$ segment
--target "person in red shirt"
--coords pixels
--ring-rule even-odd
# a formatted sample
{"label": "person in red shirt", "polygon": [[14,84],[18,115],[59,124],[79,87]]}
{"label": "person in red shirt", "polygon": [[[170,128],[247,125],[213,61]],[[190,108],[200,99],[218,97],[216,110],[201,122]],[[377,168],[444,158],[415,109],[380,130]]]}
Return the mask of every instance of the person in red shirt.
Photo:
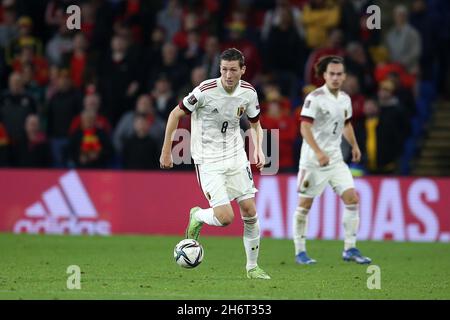
{"label": "person in red shirt", "polygon": [[289,171],[294,169],[294,161],[293,146],[297,133],[295,118],[285,111],[282,106],[279,99],[272,100],[268,99],[263,105],[262,109],[267,111],[262,115],[261,122],[265,129],[279,129],[279,143],[278,147],[279,153],[279,165],[280,171]]}
{"label": "person in red shirt", "polygon": [[85,72],[88,58],[86,50],[87,48],[87,42],[86,38],[84,34],[80,32],[75,35],[73,39],[73,51],[70,56],[70,62],[69,60],[70,68],[70,76],[72,80],[74,86],[79,89],[83,86],[85,78]]}
{"label": "person in red shirt", "polygon": [[26,45],[21,48],[20,51],[13,60],[11,65],[13,70],[17,72],[22,73],[24,66],[28,64],[32,64],[34,71],[33,78],[40,86],[44,86],[48,83],[49,77],[49,67],[46,59],[42,57],[35,54],[35,50],[32,46]]}
{"label": "person in red shirt", "polygon": [[312,84],[318,87],[324,85],[324,80],[316,75],[315,66],[322,57],[331,55],[340,56],[345,56],[345,51],[342,46],[343,34],[341,30],[337,29],[332,29],[329,34],[327,41],[327,45],[323,47],[315,49],[309,56],[305,68],[305,82],[308,84]]}
{"label": "person in red shirt", "polygon": [[[99,95],[95,93],[90,93],[92,94],[88,94],[84,97],[83,104],[83,111],[92,111],[96,114],[95,123],[95,128],[101,129],[105,131],[105,133],[110,134],[112,129],[111,125],[107,119],[107,118],[102,115],[98,113],[100,106],[100,99]],[[80,128],[81,122],[81,114],[73,118],[69,131],[70,135],[74,134]]]}

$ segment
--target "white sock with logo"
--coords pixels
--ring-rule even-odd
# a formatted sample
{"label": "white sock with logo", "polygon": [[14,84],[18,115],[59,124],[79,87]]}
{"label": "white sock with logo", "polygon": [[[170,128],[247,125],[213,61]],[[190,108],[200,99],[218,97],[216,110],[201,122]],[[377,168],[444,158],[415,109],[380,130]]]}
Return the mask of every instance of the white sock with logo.
{"label": "white sock with logo", "polygon": [[359,209],[358,204],[353,204],[351,205],[345,205],[343,216],[344,236],[344,249],[347,250],[356,246],[356,238],[359,225]]}
{"label": "white sock with logo", "polygon": [[257,261],[259,252],[260,240],[260,231],[258,219],[257,214],[253,217],[242,217],[244,224],[243,242],[244,244],[247,260],[246,269],[247,271],[252,269],[257,266]]}
{"label": "white sock with logo", "polygon": [[296,256],[299,252],[306,251],[306,240],[307,230],[308,214],[309,210],[298,206],[295,211],[294,215],[293,232],[293,236]]}
{"label": "white sock with logo", "polygon": [[221,222],[215,217],[213,208],[208,208],[206,209],[201,209],[195,212],[194,217],[198,220],[209,225],[214,226],[223,226]]}

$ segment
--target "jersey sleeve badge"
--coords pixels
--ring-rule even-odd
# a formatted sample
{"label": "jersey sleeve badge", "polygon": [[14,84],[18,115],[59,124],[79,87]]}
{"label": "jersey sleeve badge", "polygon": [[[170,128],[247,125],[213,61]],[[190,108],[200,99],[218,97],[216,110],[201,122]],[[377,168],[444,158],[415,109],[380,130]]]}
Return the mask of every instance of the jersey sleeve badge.
{"label": "jersey sleeve badge", "polygon": [[189,103],[189,104],[194,105],[196,104],[198,100],[197,99],[193,93],[187,100]]}

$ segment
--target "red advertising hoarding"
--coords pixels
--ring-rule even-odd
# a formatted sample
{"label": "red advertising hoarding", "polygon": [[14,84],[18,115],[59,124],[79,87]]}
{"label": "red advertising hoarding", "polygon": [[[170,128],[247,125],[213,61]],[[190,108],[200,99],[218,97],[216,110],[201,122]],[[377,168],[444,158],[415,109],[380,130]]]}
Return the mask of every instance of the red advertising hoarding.
{"label": "red advertising hoarding", "polygon": [[[198,185],[194,172],[177,172],[173,171],[149,172],[35,170],[9,170],[1,169],[0,174],[0,232],[68,234],[162,234],[183,235],[188,219],[189,208],[198,205],[206,208],[207,202]],[[450,242],[450,198],[447,193],[450,188],[450,178],[418,178],[368,177],[355,180],[360,199],[360,209],[361,219],[358,240],[435,241]],[[264,236],[278,238],[292,238],[292,216],[297,203],[296,176],[283,174],[275,176],[255,176],[256,186],[259,190],[256,201],[261,230]],[[343,209],[341,202],[331,189],[326,189],[323,195],[316,199],[310,213],[308,233],[309,238],[330,239],[343,239],[342,217]],[[202,235],[225,235],[236,236],[242,234],[242,223],[236,218],[232,225],[222,228],[205,226]]]}

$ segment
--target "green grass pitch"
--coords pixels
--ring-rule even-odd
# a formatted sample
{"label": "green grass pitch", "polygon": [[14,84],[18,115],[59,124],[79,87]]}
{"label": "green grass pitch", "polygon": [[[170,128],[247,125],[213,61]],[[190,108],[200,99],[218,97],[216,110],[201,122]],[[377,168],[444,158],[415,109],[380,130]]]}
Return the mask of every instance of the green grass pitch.
{"label": "green grass pitch", "polygon": [[[294,262],[292,241],[262,238],[259,263],[272,277],[270,281],[246,279],[245,270],[245,255],[241,238],[225,237],[201,237],[200,241],[205,249],[205,256],[201,265],[194,269],[182,269],[173,260],[173,247],[183,237],[153,236],[117,236],[105,237],[24,235],[0,234],[0,299],[202,299],[386,299],[450,299],[450,244],[439,243],[359,242],[359,249],[373,259],[373,264],[379,266],[381,271],[381,289],[367,289],[367,279],[372,275],[367,273],[367,266],[341,261],[342,241],[308,241],[309,254],[318,260],[318,264],[311,266],[298,266]],[[66,272],[69,265],[78,265],[81,270],[81,290],[68,290],[66,284],[69,276]]]}

